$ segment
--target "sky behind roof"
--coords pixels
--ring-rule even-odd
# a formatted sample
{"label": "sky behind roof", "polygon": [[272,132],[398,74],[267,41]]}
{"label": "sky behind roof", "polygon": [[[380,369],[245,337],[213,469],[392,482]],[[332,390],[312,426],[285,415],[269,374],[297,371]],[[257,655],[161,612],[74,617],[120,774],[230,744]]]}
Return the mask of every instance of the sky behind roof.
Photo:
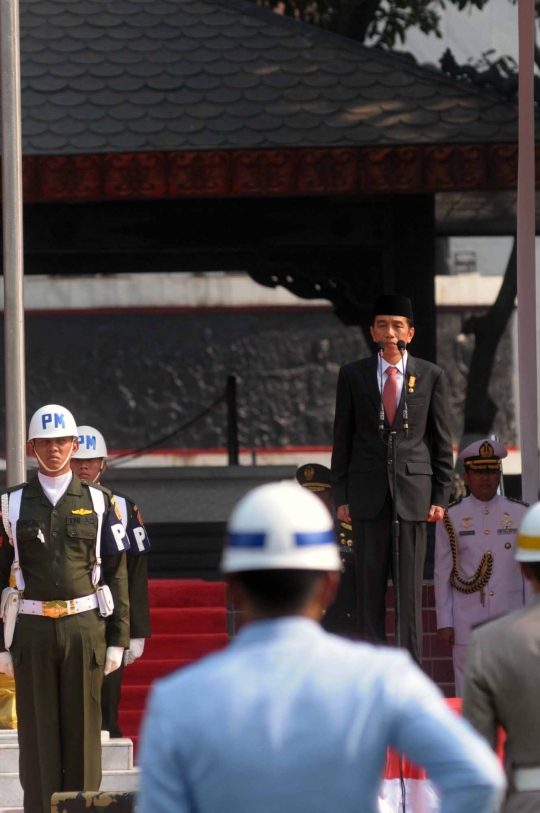
{"label": "sky behind roof", "polygon": [[442,13],[441,30],[444,38],[439,39],[432,35],[425,35],[417,29],[409,31],[404,48],[412,52],[420,63],[437,63],[445,49],[450,48],[459,63],[464,63],[478,58],[486,51],[494,47],[497,56],[510,55],[517,60],[518,50],[518,17],[517,6],[509,0],[489,0],[482,11],[477,9],[460,11],[450,2]]}

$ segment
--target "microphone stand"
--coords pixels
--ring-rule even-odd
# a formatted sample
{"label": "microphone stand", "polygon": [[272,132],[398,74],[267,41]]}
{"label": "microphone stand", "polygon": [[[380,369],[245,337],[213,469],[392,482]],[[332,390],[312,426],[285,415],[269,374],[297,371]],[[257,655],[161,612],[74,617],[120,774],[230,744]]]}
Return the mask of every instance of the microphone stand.
{"label": "microphone stand", "polygon": [[[394,600],[395,610],[395,637],[396,645],[399,649],[402,645],[400,624],[401,616],[400,562],[400,551],[399,547],[400,533],[400,525],[398,517],[397,491],[397,429],[390,429],[388,444],[388,464],[391,472],[393,497],[392,502],[392,517],[391,528],[393,563]],[[401,340],[397,345],[402,357],[402,390],[404,403],[403,410],[403,426],[405,439],[409,436],[408,415],[408,409],[406,397],[405,363],[404,358],[406,344]]]}
{"label": "microphone stand", "polygon": [[389,433],[388,442],[388,456],[387,458],[390,469],[392,481],[392,515],[391,530],[393,562],[394,603],[395,607],[395,638],[397,648],[401,647],[401,631],[400,627],[401,605],[400,577],[399,573],[400,561],[399,547],[400,529],[397,508],[397,445],[396,443],[397,433],[395,429],[391,429]]}
{"label": "microphone stand", "polygon": [[379,425],[378,426],[379,435],[384,441],[384,427],[385,413],[383,401],[382,364],[383,353],[385,346],[384,342],[377,342],[378,362],[378,384],[380,391]]}
{"label": "microphone stand", "polygon": [[[395,611],[395,643],[398,648],[402,646],[400,625],[401,615],[400,564],[400,553],[399,549],[400,529],[397,506],[397,430],[390,428],[388,439],[387,461],[390,468],[392,483],[392,514],[391,531],[393,566],[394,603]],[[403,411],[403,426],[405,439],[409,437],[408,414],[408,408],[406,398],[406,390],[404,353],[406,346],[403,341],[399,341],[397,345],[402,357],[403,393],[404,402]],[[403,776],[403,760],[400,753],[399,758],[399,768],[402,798],[401,802],[403,813],[406,811],[406,791]],[[382,399],[382,349],[379,353],[381,360],[380,364],[381,370],[380,382],[381,386],[381,398],[382,424],[384,428],[384,409]],[[379,431],[382,437],[380,416],[379,421]]]}

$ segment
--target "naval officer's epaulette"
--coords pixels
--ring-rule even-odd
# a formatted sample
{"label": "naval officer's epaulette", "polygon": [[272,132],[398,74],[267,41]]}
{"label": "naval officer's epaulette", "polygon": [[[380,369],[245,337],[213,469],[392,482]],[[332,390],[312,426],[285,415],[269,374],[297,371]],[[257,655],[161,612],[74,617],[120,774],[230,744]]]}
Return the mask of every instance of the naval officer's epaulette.
{"label": "naval officer's epaulette", "polygon": [[463,497],[460,497],[460,498],[452,502],[448,505],[448,509],[449,509],[461,503],[463,499]]}
{"label": "naval officer's epaulette", "polygon": [[510,497],[506,497],[509,501],[522,505],[526,507],[529,507],[529,503],[526,502],[519,499]]}

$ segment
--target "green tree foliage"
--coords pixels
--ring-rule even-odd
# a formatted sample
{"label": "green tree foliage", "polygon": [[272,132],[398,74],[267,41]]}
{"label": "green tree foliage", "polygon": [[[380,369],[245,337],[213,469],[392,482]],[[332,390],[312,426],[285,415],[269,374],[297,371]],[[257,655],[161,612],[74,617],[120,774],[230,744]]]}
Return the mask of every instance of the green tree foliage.
{"label": "green tree foliage", "polygon": [[[332,32],[364,42],[391,50],[404,42],[407,31],[411,28],[418,28],[424,33],[441,37],[441,14],[449,2],[461,9],[474,7],[481,9],[488,0],[253,0],[259,4],[273,8],[302,21],[318,25]],[[536,0],[539,7],[540,0]]]}

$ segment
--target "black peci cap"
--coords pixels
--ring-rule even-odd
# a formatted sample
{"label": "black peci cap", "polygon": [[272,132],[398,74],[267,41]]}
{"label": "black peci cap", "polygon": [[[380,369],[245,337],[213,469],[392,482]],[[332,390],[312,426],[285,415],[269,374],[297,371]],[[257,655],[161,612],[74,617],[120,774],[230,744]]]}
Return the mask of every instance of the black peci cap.
{"label": "black peci cap", "polygon": [[413,314],[411,300],[405,296],[389,294],[390,295],[382,295],[377,298],[373,310],[373,317],[381,315],[386,315],[401,316],[413,323]]}

